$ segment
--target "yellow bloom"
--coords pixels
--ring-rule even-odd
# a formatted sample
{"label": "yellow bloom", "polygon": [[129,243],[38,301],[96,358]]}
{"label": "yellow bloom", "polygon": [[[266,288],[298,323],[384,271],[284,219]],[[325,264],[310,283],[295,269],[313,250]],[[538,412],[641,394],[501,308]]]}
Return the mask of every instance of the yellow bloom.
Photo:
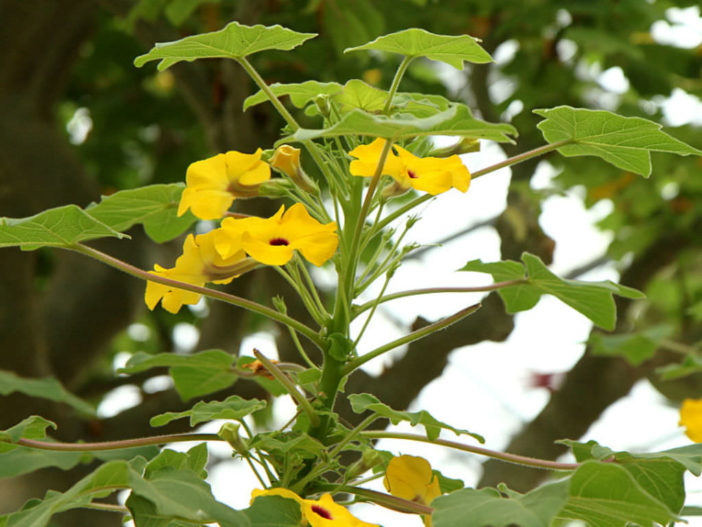
{"label": "yellow bloom", "polygon": [[[393,146],[394,152],[389,153],[384,165],[382,174],[390,176],[396,180],[403,189],[413,188],[434,195],[440,194],[452,188],[456,188],[462,192],[466,192],[470,183],[470,173],[457,155],[453,155],[447,158],[437,158],[433,157],[419,158],[402,147]],[[352,150],[349,155],[358,158],[350,163],[350,171],[352,175],[370,177],[374,175],[380,155],[385,144],[385,139],[377,139],[368,145],[362,145]]]}
{"label": "yellow bloom", "polygon": [[[432,472],[430,464],[424,458],[406,455],[393,458],[389,463],[383,483],[386,489],[394,496],[410,501],[429,506],[432,501],[441,494],[438,478]],[[425,515],[424,522],[427,527],[431,527],[431,518]]]}
{"label": "yellow bloom", "polygon": [[[224,259],[216,251],[214,246],[215,230],[208,233],[196,236],[190,234],[186,239],[183,246],[183,254],[177,259],[174,267],[169,269],[156,265],[151,274],[199,286],[204,286],[206,282],[223,283],[229,283],[233,278],[254,267],[253,262],[245,260],[246,254],[241,250]],[[163,308],[172,313],[177,313],[183,304],[196,304],[202,295],[172,286],[148,281],[145,293],[145,301],[149,309],[153,310],[160,300]]]}
{"label": "yellow bloom", "polygon": [[686,427],[686,434],[693,442],[702,443],[702,399],[685,399],[680,410],[680,420],[679,425]]}
{"label": "yellow bloom", "polygon": [[261,160],[261,148],[253,154],[248,154],[232,151],[193,163],[187,168],[186,179],[187,186],[182,195],[178,210],[178,216],[183,215],[189,208],[197,218],[206,220],[221,218],[230,207],[236,197],[244,198],[258,195],[258,188],[260,184],[270,179],[270,166]]}
{"label": "yellow bloom", "polygon": [[318,500],[303,499],[290,490],[279,488],[266,490],[255,489],[252,493],[252,502],[259,496],[266,496],[275,495],[296,501],[300,506],[304,524],[313,527],[378,527],[378,525],[364,522],[355,517],[344,507],[335,503],[330,494],[325,494]]}
{"label": "yellow bloom", "polygon": [[215,247],[222,258],[229,258],[238,251],[242,249],[256,261],[269,265],[283,265],[290,261],[294,250],[300,251],[305,258],[316,266],[320,266],[333,256],[338,244],[337,227],[335,222],[323,224],[311,217],[303,205],[298,203],[286,210],[283,205],[275,215],[268,219],[253,217],[239,219],[225,218],[215,238]]}

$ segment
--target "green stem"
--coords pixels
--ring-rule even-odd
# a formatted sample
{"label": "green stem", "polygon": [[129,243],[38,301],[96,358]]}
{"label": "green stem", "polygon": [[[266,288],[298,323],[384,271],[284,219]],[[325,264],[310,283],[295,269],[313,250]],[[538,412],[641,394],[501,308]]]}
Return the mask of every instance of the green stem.
{"label": "green stem", "polygon": [[376,224],[375,228],[370,231],[368,236],[370,237],[374,236],[387,225],[407,212],[427,201],[433,198],[434,196],[430,194],[425,194],[418,197],[401,207],[391,213]]}
{"label": "green stem", "polygon": [[376,357],[399,346],[410,343],[447,327],[470,315],[480,308],[482,304],[475,304],[457,312],[456,313],[408,334],[400,338],[390,342],[370,352],[347,363],[343,370],[344,375],[349,374],[362,365]]}
{"label": "green stem", "polygon": [[150,281],[174,287],[204,295],[251,311],[260,314],[294,329],[306,337],[320,348],[322,347],[322,340],[317,332],[293,318],[260,304],[243,298],[216,290],[170,279],[145,271],[95,249],[81,244],[77,244],[66,248],[93,258],[128,274],[144,280]]}
{"label": "green stem", "polygon": [[388,114],[392,104],[392,101],[399,87],[401,81],[410,63],[415,57],[405,56],[399,66],[396,72],[390,87],[388,94],[383,110],[383,114]]}
{"label": "green stem", "polygon": [[294,118],[288,111],[280,100],[273,92],[264,80],[251,64],[248,61],[244,56],[236,59],[254,81],[261,90],[265,93],[269,100],[286,122],[295,132],[301,127]]}
{"label": "green stem", "polygon": [[357,348],[358,344],[366,330],[376,310],[385,291],[388,286],[391,279],[391,273],[387,273],[385,281],[380,292],[374,301],[371,310],[366,319],[353,344],[353,349]]}
{"label": "green stem", "polygon": [[295,252],[294,257],[295,263],[303,276],[314,301],[319,311],[325,320],[329,319],[330,315],[326,309],[319,295],[315,284],[310,275],[304,262],[297,252]]}
{"label": "green stem", "polygon": [[401,439],[421,442],[444,446],[455,449],[485,456],[516,464],[538,468],[554,470],[575,470],[580,467],[580,463],[564,463],[523,456],[460,443],[439,438],[433,439],[429,439],[425,436],[416,434],[394,432],[374,431],[364,431],[359,434],[369,439]]}
{"label": "green stem", "polygon": [[309,292],[305,286],[301,281],[299,275],[296,271],[293,271],[294,264],[291,263],[286,266],[289,272],[287,272],[282,267],[276,266],[275,269],[288,283],[296,292],[305,306],[308,312],[312,317],[320,326],[324,325],[325,320],[322,314],[318,310],[313,301]]}
{"label": "green stem", "polygon": [[532,158],[540,156],[557,149],[563,146],[574,142],[573,138],[560,141],[546,145],[537,148],[517,155],[506,159],[498,163],[477,171],[471,174],[471,179],[476,179],[493,171],[522,162]]}
{"label": "green stem", "polygon": [[81,506],[80,508],[96,510],[112,512],[116,512],[124,514],[128,514],[131,512],[126,507],[116,504],[104,503],[96,502],[92,502]]}
{"label": "green stem", "polygon": [[499,282],[483,286],[467,287],[445,287],[427,288],[403,291],[386,295],[370,301],[358,306],[354,309],[354,317],[373,307],[377,304],[381,304],[393,300],[405,297],[428,294],[447,293],[464,293],[487,292],[506,287],[527,283],[528,281],[523,278],[514,280]]}
{"label": "green stem", "polygon": [[286,375],[273,363],[256,349],[253,352],[255,356],[273,376],[277,380],[285,387],[288,392],[309,417],[311,426],[318,426],[320,421],[319,417],[310,403],[303,394],[298,391],[296,386],[288,376]]}
{"label": "green stem", "polygon": [[666,339],[663,339],[659,342],[659,346],[674,352],[686,355],[694,355],[699,354],[701,350],[697,347],[682,343]]}
{"label": "green stem", "polygon": [[375,421],[380,417],[376,414],[369,416],[360,423],[349,432],[328,454],[329,458],[333,458],[341,452],[346,445],[356,437],[359,433],[363,431]]}
{"label": "green stem", "polygon": [[70,443],[52,442],[21,438],[15,443],[8,441],[0,441],[37,449],[55,451],[84,452],[125,449],[130,448],[179,442],[202,441],[223,441],[223,439],[216,434],[204,433],[183,433],[181,434],[170,434],[124,440],[89,443]]}

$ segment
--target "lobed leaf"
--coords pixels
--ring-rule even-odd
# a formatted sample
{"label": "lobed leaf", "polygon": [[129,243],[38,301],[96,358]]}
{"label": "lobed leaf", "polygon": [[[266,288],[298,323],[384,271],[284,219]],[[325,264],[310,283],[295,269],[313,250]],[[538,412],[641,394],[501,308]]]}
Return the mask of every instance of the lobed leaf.
{"label": "lobed leaf", "polygon": [[20,377],[13,372],[0,370],[0,395],[7,395],[11,393],[18,392],[34,397],[48,399],[53,401],[65,403],[82,413],[91,416],[95,416],[95,408],[90,404],[69,392],[63,387],[59,381],[52,377],[37,379]]}
{"label": "lobed leaf", "polygon": [[367,50],[374,50],[400,54],[410,58],[423,57],[448,64],[462,71],[464,61],[475,63],[485,63],[492,62],[491,56],[478,44],[478,40],[468,35],[453,36],[433,34],[423,29],[413,28],[382,36],[364,45],[348,48],[344,52]]}
{"label": "lobed leaf", "polygon": [[434,509],[432,516],[432,526],[437,527],[483,527],[487,525],[494,527],[504,527],[515,525],[522,527],[549,527],[553,519],[564,506],[568,498],[568,480],[561,482],[544,485],[524,495],[511,491],[504,497],[501,492],[493,488],[484,488],[479,490],[467,488],[435,499],[431,504]]}
{"label": "lobed leaf", "polygon": [[190,417],[190,427],[194,426],[200,423],[220,419],[224,419],[239,420],[250,414],[266,407],[267,402],[255,399],[244,399],[237,395],[232,395],[223,401],[199,402],[194,405],[191,409],[181,412],[168,412],[152,417],[150,421],[151,426],[164,426],[172,421],[186,417]]}
{"label": "lobed leaf", "polygon": [[67,205],[60,207],[46,210],[30,217],[17,219],[9,218],[0,218],[0,248],[5,247],[17,246],[24,250],[34,250],[45,246],[52,247],[68,247],[80,242],[98,238],[109,237],[124,238],[128,237],[98,220],[76,205]]}
{"label": "lobed leaf", "polygon": [[560,106],[555,108],[534,110],[536,114],[546,118],[537,125],[549,143],[569,140],[573,142],[557,149],[564,156],[594,155],[622,169],[648,177],[652,173],[650,151],[667,152],[682,155],[702,155],[702,151],[696,149],[672,137],[661,130],[662,125],[648,120],[636,117],[623,117],[607,111],[601,110],[578,109],[567,106]]}
{"label": "lobed leaf", "polygon": [[179,355],[171,353],[164,353],[153,355],[142,352],[134,354],[123,368],[118,372],[132,374],[147,370],[156,367],[169,367],[169,373],[173,379],[176,390],[184,401],[227,388],[235,383],[238,378],[232,367],[235,357],[221,350],[210,350],[188,355]]}
{"label": "lobed leaf", "polygon": [[246,26],[234,21],[218,31],[190,36],[176,41],[161,43],[157,43],[147,54],[137,57],[134,61],[135,66],[140,67],[149,61],[160,60],[157,67],[160,72],[182,61],[192,61],[205,58],[228,58],[236,60],[243,59],[247,56],[265,50],[291,50],[317,35],[313,33],[300,33],[283,27],[279,25],[269,26],[258,25],[252,26]]}
{"label": "lobed leaf", "polygon": [[180,183],[173,184],[160,184],[122,191],[103,197],[100,203],[94,203],[83,209],[73,205],[68,205],[46,210],[34,216],[18,219],[0,218],[0,247],[17,246],[24,250],[32,250],[42,247],[69,247],[77,243],[105,237],[130,238],[122,233],[137,224],[142,224],[147,234],[155,241],[161,243],[175,238],[192,225],[196,218],[188,212],[181,217],[177,217],[177,208],[184,185]]}
{"label": "lobed leaf", "polygon": [[348,398],[352,408],[355,413],[362,413],[366,411],[371,411],[381,417],[389,419],[394,425],[402,421],[407,421],[413,426],[420,424],[425,427],[427,438],[432,439],[436,439],[439,435],[441,429],[451,430],[457,435],[463,434],[470,435],[481,443],[484,443],[484,439],[481,435],[464,430],[455,428],[434,418],[431,414],[423,410],[418,412],[406,412],[394,410],[380,401],[375,396],[365,393],[360,394],[350,394]]}
{"label": "lobed leaf", "polygon": [[156,242],[161,243],[168,241],[180,235],[194,223],[197,219],[189,212],[178,218],[177,211],[179,202],[184,186],[181,182],[171,184],[158,184],[120,191],[108,196],[103,196],[99,204],[90,204],[85,210],[93,217],[117,231],[125,231],[137,224],[142,224],[147,235]]}
{"label": "lobed leaf", "polygon": [[538,257],[526,252],[522,255],[523,266],[513,261],[486,263],[476,260],[471,261],[459,270],[488,273],[492,275],[496,282],[520,279],[526,279],[528,283],[501,288],[499,293],[505,304],[508,313],[513,313],[531,309],[543,294],[551,294],[587,317],[597,325],[609,330],[614,329],[616,322],[616,311],[613,294],[629,298],[642,298],[643,294],[636,290],[609,281],[591,282],[562,279],[551,272]]}
{"label": "lobed leaf", "polygon": [[513,142],[509,135],[517,136],[516,130],[510,125],[503,123],[490,123],[474,118],[468,107],[462,104],[453,103],[445,110],[438,109],[432,114],[425,117],[416,117],[409,113],[388,116],[371,114],[359,109],[354,109],[347,113],[334,125],[323,129],[300,129],[292,135],[280,140],[279,143],[345,135],[358,135],[374,137],[383,137],[396,140],[421,136],[438,135],[461,136],[486,139],[501,142]]}

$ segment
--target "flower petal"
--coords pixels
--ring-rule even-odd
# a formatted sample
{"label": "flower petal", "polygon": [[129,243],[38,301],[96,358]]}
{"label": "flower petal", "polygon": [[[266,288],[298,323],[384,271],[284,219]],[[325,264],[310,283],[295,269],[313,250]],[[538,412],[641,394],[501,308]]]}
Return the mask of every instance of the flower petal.
{"label": "flower petal", "polygon": [[702,443],[702,399],[685,399],[680,410],[680,420],[679,424],[686,427],[686,435],[693,441],[697,443]]}

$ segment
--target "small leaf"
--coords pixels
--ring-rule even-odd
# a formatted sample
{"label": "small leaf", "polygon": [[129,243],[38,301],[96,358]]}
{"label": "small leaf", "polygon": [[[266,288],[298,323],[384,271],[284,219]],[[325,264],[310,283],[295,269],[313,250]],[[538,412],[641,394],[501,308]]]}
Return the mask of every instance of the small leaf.
{"label": "small leaf", "polygon": [[9,218],[0,218],[0,248],[4,247],[17,246],[24,250],[34,250],[42,246],[65,247],[84,241],[98,238],[109,237],[125,238],[129,237],[94,218],[82,209],[75,205],[67,205],[60,207],[46,210],[36,215],[30,217],[17,219]]}
{"label": "small leaf", "polygon": [[[319,95],[332,95],[342,90],[342,85],[334,82],[320,82],[311,80],[300,83],[296,83],[282,84],[276,83],[269,86],[273,93],[278,97],[285,96],[289,96],[291,103],[298,108],[304,108],[307,104],[311,102]],[[243,107],[244,112],[251,107],[268,101],[266,94],[259,90],[258,92],[248,97],[244,100]]]}
{"label": "small leaf", "polygon": [[378,37],[373,41],[363,45],[346,49],[345,52],[365,50],[376,50],[400,54],[409,57],[425,57],[429,59],[446,63],[462,71],[464,61],[475,63],[485,63],[492,62],[492,58],[478,43],[477,39],[467,35],[451,36],[434,34],[422,29],[413,28]]}
{"label": "small leaf", "polygon": [[457,435],[463,434],[470,435],[481,443],[484,443],[484,438],[478,434],[473,433],[466,430],[455,428],[436,419],[427,412],[423,410],[418,412],[404,412],[395,410],[380,402],[375,396],[365,393],[360,394],[352,394],[348,397],[352,408],[355,413],[362,413],[366,411],[371,411],[381,417],[388,418],[394,425],[402,421],[407,421],[413,426],[420,424],[425,427],[427,438],[432,439],[436,439],[439,435],[441,429],[447,429],[452,431]]}
{"label": "small leaf", "polygon": [[190,36],[176,41],[156,44],[149,52],[136,58],[134,64],[139,67],[152,60],[160,60],[157,70],[162,71],[181,61],[192,61],[204,58],[221,58],[242,59],[249,55],[266,50],[290,50],[298,46],[307,40],[317,35],[313,33],[299,33],[278,25],[268,27],[263,25],[245,26],[235,21],[230,23],[224,28],[218,31]]}
{"label": "small leaf", "polygon": [[622,169],[648,177],[652,171],[650,156],[651,151],[667,152],[682,155],[702,155],[702,151],[696,149],[676,139],[661,131],[662,125],[648,120],[636,117],[624,117],[602,110],[577,109],[567,106],[560,106],[556,108],[535,110],[533,112],[547,119],[537,125],[549,143],[569,140],[573,143],[558,148],[559,152],[565,156],[595,155]]}
{"label": "small leaf", "polygon": [[174,420],[180,419],[186,417],[190,417],[190,426],[192,427],[200,423],[220,419],[240,420],[244,417],[250,414],[266,407],[267,403],[264,401],[253,399],[248,400],[234,394],[223,401],[199,402],[194,405],[191,409],[181,412],[168,412],[152,417],[150,421],[151,426],[163,426]]}
{"label": "small leaf", "polygon": [[0,370],[0,395],[7,395],[15,392],[19,392],[33,397],[37,397],[65,403],[82,413],[91,416],[95,416],[95,407],[67,391],[55,378],[49,377],[41,379],[27,378],[19,377],[15,373],[8,371]]}
{"label": "small leaf", "polygon": [[499,491],[493,488],[473,489],[463,489],[435,499],[430,505],[435,509],[432,518],[432,527],[483,527],[488,525],[494,527],[504,527],[515,525],[522,527],[549,527],[553,519],[560,511],[568,499],[568,485],[567,481],[544,485],[524,495],[509,490],[508,497],[503,497]]}
{"label": "small leaf", "polygon": [[370,113],[378,113],[382,111],[389,93],[369,85],[359,79],[354,79],[347,82],[340,93],[335,94],[333,98],[335,102],[341,105],[341,111],[345,113],[354,109],[360,109]]}
{"label": "small leaf", "polygon": [[415,117],[410,114],[399,114],[391,117],[371,114],[355,108],[343,116],[336,124],[324,129],[300,129],[292,135],[282,139],[278,143],[309,140],[324,137],[347,135],[360,135],[374,137],[383,137],[397,140],[421,136],[438,135],[461,136],[486,139],[501,142],[513,142],[509,135],[516,135],[516,131],[511,125],[490,123],[473,118],[468,106],[454,103],[445,110],[438,109],[434,114],[424,117]]}
{"label": "small leaf", "polygon": [[236,382],[238,377],[231,367],[235,357],[221,350],[210,350],[188,355],[179,355],[171,353],[165,353],[153,355],[142,352],[134,354],[127,363],[125,367],[120,369],[118,373],[136,373],[156,367],[169,367],[169,373],[173,378],[176,390],[184,401],[195,397],[215,392],[227,388]]}

